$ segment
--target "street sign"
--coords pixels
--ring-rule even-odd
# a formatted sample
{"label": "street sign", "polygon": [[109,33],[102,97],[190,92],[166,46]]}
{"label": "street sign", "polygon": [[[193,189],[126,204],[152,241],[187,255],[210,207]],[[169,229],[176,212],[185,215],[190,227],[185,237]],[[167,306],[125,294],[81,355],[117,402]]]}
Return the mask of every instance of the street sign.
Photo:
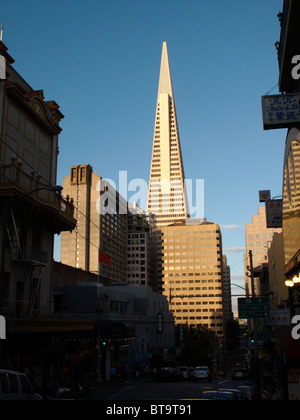
{"label": "street sign", "polygon": [[238,298],[238,311],[240,319],[260,319],[269,318],[270,314],[270,309],[269,298],[263,297],[259,297],[255,298]]}

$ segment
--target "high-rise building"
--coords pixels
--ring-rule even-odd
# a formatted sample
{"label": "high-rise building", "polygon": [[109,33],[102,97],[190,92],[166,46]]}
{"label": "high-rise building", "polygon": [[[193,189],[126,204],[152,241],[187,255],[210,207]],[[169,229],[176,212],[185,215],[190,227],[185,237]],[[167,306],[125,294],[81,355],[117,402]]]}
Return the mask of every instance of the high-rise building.
{"label": "high-rise building", "polygon": [[150,286],[155,291],[159,290],[158,278],[157,255],[157,244],[158,236],[156,230],[156,219],[154,214],[149,214],[144,211],[135,203],[130,203],[131,207],[131,211],[128,214],[128,279],[127,284],[131,286],[143,285]]}
{"label": "high-rise building", "polygon": [[222,239],[219,226],[213,223],[203,222],[196,219],[190,219],[185,222],[179,222],[161,228],[162,234],[163,252],[162,259],[163,287],[164,293],[169,299],[170,309],[175,317],[176,324],[200,325],[211,329],[221,338],[224,333],[223,306],[223,274],[222,251]]}
{"label": "high-rise building", "polygon": [[148,202],[148,211],[156,214],[158,228],[175,222],[185,220],[189,215],[188,204],[184,187],[184,172],[177,119],[171,77],[168,55],[167,46],[166,42],[163,42],[157,103],[151,166],[149,185]]}
{"label": "high-rise building", "polygon": [[[90,165],[76,165],[71,168],[70,174],[63,179],[64,192],[74,200],[75,214],[77,221],[76,228],[71,232],[64,232],[61,236],[61,262],[73,267],[100,274],[101,280],[107,283],[120,282],[126,284],[127,280],[127,203],[110,184],[100,185],[101,177],[95,173]],[[102,258],[98,258],[100,251]]]}
{"label": "high-rise building", "polygon": [[[258,215],[253,215],[251,223],[245,225],[246,245],[246,254],[244,259],[245,279],[246,288],[251,294],[251,282],[248,276],[249,270],[247,267],[249,266],[249,251],[252,250],[253,262],[253,268],[261,266],[268,263],[268,249],[269,249],[273,239],[274,233],[281,233],[283,229],[279,228],[267,228],[266,213],[265,207],[259,207]],[[259,284],[255,284],[256,292],[259,292],[258,285]]]}
{"label": "high-rise building", "polygon": [[223,306],[224,314],[224,318],[225,322],[229,321],[233,319],[232,305],[231,286],[231,274],[230,267],[227,263],[227,258],[224,254],[223,257],[223,273],[224,295],[224,308]]}
{"label": "high-rise building", "polygon": [[223,307],[223,277],[222,244],[221,234],[219,226],[213,223],[209,223],[205,220],[190,218],[188,203],[185,188],[185,179],[173,90],[167,48],[167,44],[163,42],[157,103],[148,199],[148,211],[156,215],[158,229],[161,235],[158,248],[158,264],[161,268],[162,292],[169,299],[169,303],[177,324],[201,325],[211,329],[221,338],[224,334]]}

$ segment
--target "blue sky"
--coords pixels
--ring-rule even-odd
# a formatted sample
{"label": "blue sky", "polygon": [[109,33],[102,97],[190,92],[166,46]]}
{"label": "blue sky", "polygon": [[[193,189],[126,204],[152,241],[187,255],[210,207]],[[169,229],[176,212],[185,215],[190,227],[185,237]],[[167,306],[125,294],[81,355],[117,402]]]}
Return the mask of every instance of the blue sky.
{"label": "blue sky", "polygon": [[[51,0],[12,0],[1,5],[1,22],[4,26],[4,41],[16,62],[14,66],[34,89],[43,89],[46,100],[56,99],[65,118],[62,123],[58,172],[58,184],[69,173],[71,165],[90,163],[99,175],[118,181],[119,170],[128,170],[128,179],[141,178],[148,182],[150,166],[162,43],[167,42],[186,179],[205,179],[205,218],[221,225],[224,251],[232,268],[233,282],[243,285],[243,250],[245,246],[244,227],[258,211],[258,190],[270,189],[273,196],[281,195],[285,130],[262,131],[261,97],[278,83],[278,64],[275,43],[280,38],[280,27],[277,16],[283,5],[283,0],[209,0],[85,0]],[[59,246],[56,240],[56,258],[59,259]],[[233,293],[243,292],[233,288]],[[277,86],[271,93],[278,93]]]}

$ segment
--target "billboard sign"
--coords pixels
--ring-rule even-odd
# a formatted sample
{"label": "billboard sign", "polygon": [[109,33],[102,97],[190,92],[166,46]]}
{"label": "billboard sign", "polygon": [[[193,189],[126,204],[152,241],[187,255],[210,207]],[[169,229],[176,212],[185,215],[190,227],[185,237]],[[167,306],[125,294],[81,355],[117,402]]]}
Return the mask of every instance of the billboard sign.
{"label": "billboard sign", "polygon": [[283,204],[283,200],[281,199],[277,199],[273,200],[270,200],[265,203],[266,210],[267,228],[282,228],[282,224]]}
{"label": "billboard sign", "polygon": [[294,126],[300,123],[300,94],[288,94],[284,95],[282,94],[280,95],[270,95],[262,97],[262,104],[263,122],[264,130],[285,128],[289,128]]}
{"label": "billboard sign", "polygon": [[291,324],[290,312],[289,308],[284,310],[274,310],[270,311],[270,318],[267,320],[266,325],[269,326],[290,326]]}

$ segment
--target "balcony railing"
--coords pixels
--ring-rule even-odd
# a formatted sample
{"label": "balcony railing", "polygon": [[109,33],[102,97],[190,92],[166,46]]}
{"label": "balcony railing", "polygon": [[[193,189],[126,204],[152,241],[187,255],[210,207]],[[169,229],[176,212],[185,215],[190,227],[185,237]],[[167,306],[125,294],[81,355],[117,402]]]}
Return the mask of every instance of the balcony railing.
{"label": "balcony railing", "polygon": [[38,316],[38,308],[35,307],[35,302],[32,301],[12,299],[0,299],[1,314],[8,319],[12,318],[27,319]]}
{"label": "balcony railing", "polygon": [[48,261],[48,253],[39,249],[30,247],[26,247],[21,250],[17,247],[12,249],[12,259],[15,261],[25,262],[37,264],[42,265],[47,265]]}
{"label": "balcony railing", "polygon": [[64,218],[66,223],[72,225],[67,227],[67,230],[75,228],[76,221],[74,218],[74,209],[73,200],[63,198],[59,193],[49,190],[49,184],[42,182],[42,177],[33,171],[30,173],[23,171],[23,162],[18,162],[16,158],[11,158],[11,165],[0,165],[0,197],[15,196],[17,205],[24,205],[28,200],[32,201],[48,210],[53,211],[63,218]]}

